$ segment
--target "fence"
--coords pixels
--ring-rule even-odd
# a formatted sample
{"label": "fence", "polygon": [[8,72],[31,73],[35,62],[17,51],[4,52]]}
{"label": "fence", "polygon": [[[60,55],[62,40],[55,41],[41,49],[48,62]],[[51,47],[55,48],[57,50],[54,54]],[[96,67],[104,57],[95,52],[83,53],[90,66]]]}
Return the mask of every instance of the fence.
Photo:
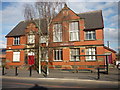
{"label": "fence", "polygon": [[[100,74],[102,70],[103,69],[104,69],[104,73],[107,73],[108,75],[108,69],[109,71],[108,66],[108,55],[76,55],[75,54],[74,59],[72,66],[71,64],[72,68],[73,69],[69,68],[62,67],[62,65],[57,64],[59,65],[54,65],[54,67],[55,68],[61,70],[68,70],[74,72],[79,72],[79,70],[88,70],[88,68],[91,72],[95,70],[96,70],[98,77],[99,80],[100,78]],[[96,61],[96,63],[99,63],[95,65],[81,65],[77,64],[81,62],[80,61],[76,61],[76,57],[86,57],[87,56],[98,56],[96,57],[100,56],[98,57],[104,57],[105,58],[105,62],[104,60],[105,64],[104,65],[100,65],[99,62]],[[45,62],[41,62],[45,64],[40,66],[42,66],[42,74],[43,72],[46,78],[48,74],[49,76],[49,71],[51,73],[49,69],[51,68],[52,70],[51,66],[52,68],[53,65],[49,65],[47,64],[51,62],[44,63],[46,62],[44,61]],[[15,70],[14,73],[15,71],[15,75],[16,77],[19,73],[17,69],[17,67],[15,67]],[[31,78],[32,74],[32,69],[30,66],[29,71],[29,75]],[[67,67],[68,65],[69,67],[69,62],[65,62]],[[3,76],[5,74],[4,72],[5,70],[3,66],[3,68]],[[85,67],[86,66],[88,67]]]}

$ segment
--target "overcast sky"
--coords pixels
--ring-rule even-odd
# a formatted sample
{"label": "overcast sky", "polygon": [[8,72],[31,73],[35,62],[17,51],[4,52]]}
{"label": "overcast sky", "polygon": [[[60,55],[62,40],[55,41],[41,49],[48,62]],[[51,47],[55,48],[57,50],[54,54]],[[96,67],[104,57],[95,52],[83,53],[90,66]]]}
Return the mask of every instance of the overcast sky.
{"label": "overcast sky", "polygon": [[[103,17],[104,21],[104,36],[105,40],[104,41],[105,45],[107,45],[107,41],[110,41],[110,47],[115,50],[119,49],[118,48],[118,1],[120,0],[68,0],[67,5],[76,13],[80,13],[92,11],[98,10],[102,10]],[[20,21],[24,20],[23,7],[25,3],[29,3],[29,1],[36,1],[34,0],[3,0],[0,6],[1,6],[0,11],[0,15],[1,17],[0,22],[2,23],[1,34],[2,38],[0,38],[0,48],[2,48],[6,47],[6,42],[5,35],[7,35]],[[53,0],[49,0],[51,1]],[[110,2],[107,2],[108,1]]]}

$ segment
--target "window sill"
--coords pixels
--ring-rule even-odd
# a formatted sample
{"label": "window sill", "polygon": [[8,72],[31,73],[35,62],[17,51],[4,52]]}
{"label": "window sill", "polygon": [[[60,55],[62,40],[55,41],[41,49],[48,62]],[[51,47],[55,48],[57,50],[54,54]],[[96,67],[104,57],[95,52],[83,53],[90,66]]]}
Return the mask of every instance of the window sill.
{"label": "window sill", "polygon": [[20,46],[20,44],[18,45],[12,45],[15,46]]}
{"label": "window sill", "polygon": [[20,63],[20,61],[12,61],[12,63]]}
{"label": "window sill", "polygon": [[70,41],[69,39],[69,42],[80,42],[80,40]]}
{"label": "window sill", "polygon": [[32,45],[36,43],[27,43],[28,45]]}
{"label": "window sill", "polygon": [[79,61],[77,60],[78,61],[72,60],[74,61],[70,60],[70,62],[80,62],[80,59]]}
{"label": "window sill", "polygon": [[52,60],[55,62],[62,62],[64,60]]}
{"label": "window sill", "polygon": [[83,40],[86,41],[95,41],[97,39],[91,39],[89,40]]}
{"label": "window sill", "polygon": [[61,43],[63,41],[53,41],[53,43]]}
{"label": "window sill", "polygon": [[94,62],[98,60],[96,60],[84,60],[87,62]]}

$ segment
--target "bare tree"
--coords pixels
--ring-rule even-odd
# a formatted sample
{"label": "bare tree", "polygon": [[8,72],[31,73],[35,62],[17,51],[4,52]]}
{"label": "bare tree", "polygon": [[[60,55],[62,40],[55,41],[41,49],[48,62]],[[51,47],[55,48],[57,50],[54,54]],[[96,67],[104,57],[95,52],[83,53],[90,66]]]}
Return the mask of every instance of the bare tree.
{"label": "bare tree", "polygon": [[[65,3],[66,2],[61,2],[60,0],[56,2],[45,2],[37,0],[39,1],[35,2],[34,6],[30,5],[26,4],[28,5],[25,5],[24,14],[25,19],[28,20],[33,20],[38,28],[39,34],[39,57],[38,55],[39,59],[39,64],[38,62],[39,68],[39,73],[41,73],[41,60],[45,60],[45,62],[46,60],[46,67],[48,67],[48,60],[47,62],[46,59],[47,61],[48,49],[49,49],[48,46],[49,43],[48,42],[50,38],[48,37],[52,34],[48,32],[47,31],[47,35],[45,35],[42,29],[42,27],[45,31],[45,29],[48,30],[49,30],[49,27],[51,23],[53,18],[56,16],[57,12],[59,12],[62,8]],[[41,38],[44,38],[44,40],[46,44],[46,46],[40,46]],[[46,22],[44,24],[46,25],[41,25],[41,21],[42,19]]]}
{"label": "bare tree", "polygon": [[31,20],[35,18],[35,12],[34,7],[30,4],[25,4],[24,7],[24,14],[25,20]]}

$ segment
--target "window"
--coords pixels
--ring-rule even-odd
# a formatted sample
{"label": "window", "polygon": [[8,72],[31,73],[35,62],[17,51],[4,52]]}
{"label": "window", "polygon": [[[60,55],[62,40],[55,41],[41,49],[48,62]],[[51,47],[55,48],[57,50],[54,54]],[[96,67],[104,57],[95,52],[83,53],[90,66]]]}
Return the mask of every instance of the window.
{"label": "window", "polygon": [[71,22],[69,25],[70,38],[70,41],[78,41],[79,39],[79,35],[78,22]]}
{"label": "window", "polygon": [[46,43],[47,41],[45,36],[41,36],[40,43]]}
{"label": "window", "polygon": [[56,24],[52,27],[54,27],[53,34],[53,41],[56,42],[61,42],[62,40],[62,28],[61,24]]}
{"label": "window", "polygon": [[20,43],[20,37],[14,37],[14,45],[19,45]]}
{"label": "window", "polygon": [[80,60],[80,57],[76,57],[76,60],[75,60],[74,55],[80,55],[80,49],[78,48],[74,48],[76,49],[70,49],[70,61],[78,61]]}
{"label": "window", "polygon": [[55,61],[59,61],[63,60],[63,54],[62,49],[58,49],[54,50],[54,59]]}
{"label": "window", "polygon": [[13,62],[20,62],[20,52],[13,52]]}
{"label": "window", "polygon": [[[96,50],[94,49],[96,48],[87,48],[86,51],[86,55],[95,55]],[[96,56],[86,56],[86,61],[95,61],[96,60]]]}
{"label": "window", "polygon": [[86,31],[86,40],[95,40],[96,36],[95,38],[95,31]]}
{"label": "window", "polygon": [[28,35],[28,43],[31,43],[29,44],[34,43],[35,43],[35,35]]}

